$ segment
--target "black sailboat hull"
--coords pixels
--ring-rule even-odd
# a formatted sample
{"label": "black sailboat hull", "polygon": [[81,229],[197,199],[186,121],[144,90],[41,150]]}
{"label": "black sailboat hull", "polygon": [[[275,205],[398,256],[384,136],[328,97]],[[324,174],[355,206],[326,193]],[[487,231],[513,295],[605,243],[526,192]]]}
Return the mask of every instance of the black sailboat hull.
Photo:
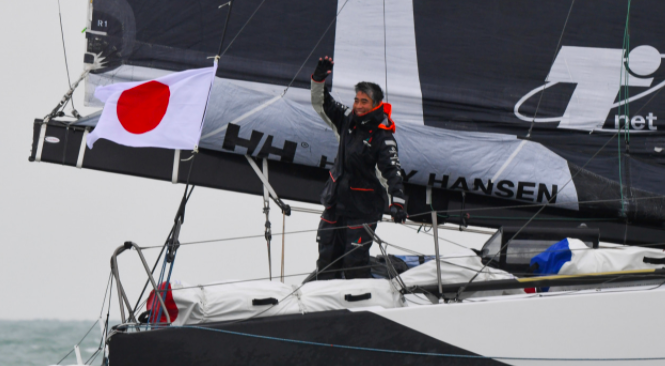
{"label": "black sailboat hull", "polygon": [[[213,323],[193,328],[173,327],[157,330],[114,334],[109,341],[109,361],[110,365],[139,366],[157,365],[161,366],[180,365],[389,365],[503,365],[504,363],[488,358],[470,358],[478,355],[433,338],[370,312],[341,310],[297,315],[290,315],[256,319],[235,323]],[[446,354],[451,356],[416,355],[412,353]],[[352,346],[357,349],[340,348],[340,346]],[[237,334],[222,333],[226,331],[235,332]]]}

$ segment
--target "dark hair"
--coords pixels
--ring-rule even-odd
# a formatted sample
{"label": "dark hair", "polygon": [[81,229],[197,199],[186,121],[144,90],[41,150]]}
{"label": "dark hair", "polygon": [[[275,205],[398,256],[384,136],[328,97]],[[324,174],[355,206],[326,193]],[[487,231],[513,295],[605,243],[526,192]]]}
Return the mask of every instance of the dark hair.
{"label": "dark hair", "polygon": [[377,106],[382,101],[384,96],[382,90],[379,85],[371,82],[366,82],[362,81],[355,85],[355,89],[356,93],[358,92],[362,92],[366,94],[371,98],[373,102],[373,106]]}

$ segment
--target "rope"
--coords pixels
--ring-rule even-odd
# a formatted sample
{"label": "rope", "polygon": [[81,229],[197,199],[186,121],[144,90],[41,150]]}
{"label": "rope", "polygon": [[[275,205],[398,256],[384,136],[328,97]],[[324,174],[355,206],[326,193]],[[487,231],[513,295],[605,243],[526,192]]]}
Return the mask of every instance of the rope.
{"label": "rope", "polygon": [[260,335],[248,333],[198,326],[185,325],[181,326],[172,326],[169,328],[180,329],[193,329],[220,333],[232,335],[260,339],[313,346],[372,352],[406,355],[411,355],[433,357],[455,358],[468,359],[491,359],[504,360],[527,361],[552,361],[575,362],[597,362],[626,361],[646,361],[665,360],[665,357],[649,357],[627,358],[558,358],[536,357],[516,357],[494,356],[450,354],[421,352],[364,347],[316,342]]}
{"label": "rope", "polygon": [[[562,31],[559,38],[551,64],[553,66],[561,44],[570,15],[571,15],[575,0],[572,0]],[[532,130],[535,124],[535,120],[542,100],[546,89],[543,89],[541,93],[535,110],[533,119],[527,134],[525,138],[530,138]]]}

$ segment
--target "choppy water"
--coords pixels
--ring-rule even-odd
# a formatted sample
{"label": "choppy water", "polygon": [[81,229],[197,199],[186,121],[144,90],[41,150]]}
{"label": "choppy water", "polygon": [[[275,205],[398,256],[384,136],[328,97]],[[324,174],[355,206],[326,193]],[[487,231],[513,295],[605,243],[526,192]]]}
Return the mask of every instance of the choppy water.
{"label": "choppy water", "polygon": [[[0,320],[0,366],[39,366],[54,365],[67,354],[92,326],[95,321],[68,321],[46,320],[14,321]],[[101,336],[100,325],[96,325],[85,340],[79,345],[84,363],[97,350]],[[76,365],[76,358],[73,351],[60,365]],[[101,354],[90,364],[95,365],[101,365]]]}

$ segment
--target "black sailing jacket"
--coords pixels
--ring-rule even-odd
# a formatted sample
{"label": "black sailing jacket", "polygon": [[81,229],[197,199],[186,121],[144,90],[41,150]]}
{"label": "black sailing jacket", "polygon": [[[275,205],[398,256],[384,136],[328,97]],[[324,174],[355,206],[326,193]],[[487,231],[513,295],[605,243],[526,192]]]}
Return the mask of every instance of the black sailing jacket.
{"label": "black sailing jacket", "polygon": [[336,160],[330,172],[330,177],[321,196],[321,203],[328,209],[334,209],[336,214],[353,218],[364,218],[379,220],[388,204],[387,194],[391,195],[393,204],[398,204],[405,208],[405,200],[401,167],[398,155],[398,147],[393,135],[395,131],[395,123],[390,119],[391,105],[383,103],[363,116],[358,116],[349,108],[334,100],[325,86],[325,83],[312,80],[312,104],[315,110],[333,130],[338,137],[339,146]]}

